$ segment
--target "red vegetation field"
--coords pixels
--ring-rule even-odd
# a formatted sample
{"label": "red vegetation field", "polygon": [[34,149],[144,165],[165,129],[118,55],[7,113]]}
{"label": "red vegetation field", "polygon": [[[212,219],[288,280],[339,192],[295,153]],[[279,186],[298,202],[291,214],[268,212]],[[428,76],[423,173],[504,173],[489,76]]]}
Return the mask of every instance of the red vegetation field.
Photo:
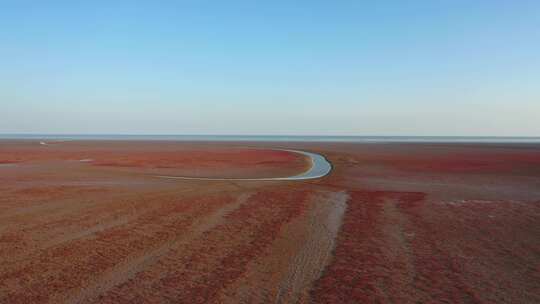
{"label": "red vegetation field", "polygon": [[[30,141],[0,141],[0,303],[540,303],[540,145],[505,145],[381,144],[249,143],[102,142],[82,141],[49,143],[45,145]],[[306,170],[309,162],[297,154],[260,148],[295,148],[323,153],[332,163],[335,170],[325,178],[309,181],[193,181],[159,179],[155,174],[227,177],[266,177],[295,175]]]}
{"label": "red vegetation field", "polygon": [[298,154],[285,151],[250,148],[246,147],[224,148],[217,145],[179,145],[167,142],[150,142],[143,145],[136,142],[76,142],[72,141],[64,142],[49,142],[43,143],[27,141],[25,142],[9,142],[0,148],[0,164],[10,164],[61,161],[80,162],[86,162],[93,166],[99,166],[113,168],[127,168],[131,172],[216,177],[258,177],[287,176],[305,171],[310,164],[308,160]]}

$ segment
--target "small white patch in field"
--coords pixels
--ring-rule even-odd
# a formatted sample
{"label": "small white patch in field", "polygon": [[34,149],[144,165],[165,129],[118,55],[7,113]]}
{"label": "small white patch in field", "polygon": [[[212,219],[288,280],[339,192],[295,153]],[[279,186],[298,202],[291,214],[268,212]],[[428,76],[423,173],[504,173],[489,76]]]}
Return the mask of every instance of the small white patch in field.
{"label": "small white patch in field", "polygon": [[94,160],[92,159],[83,159],[79,160],[79,162],[90,162]]}
{"label": "small white patch in field", "polygon": [[445,201],[439,201],[440,204],[443,204],[457,206],[468,204],[486,204],[507,203],[512,203],[516,204],[520,203],[519,201],[511,200],[483,200],[474,199],[470,200],[465,200]]}
{"label": "small white patch in field", "polygon": [[48,145],[46,142],[42,141],[40,141],[40,145]]}

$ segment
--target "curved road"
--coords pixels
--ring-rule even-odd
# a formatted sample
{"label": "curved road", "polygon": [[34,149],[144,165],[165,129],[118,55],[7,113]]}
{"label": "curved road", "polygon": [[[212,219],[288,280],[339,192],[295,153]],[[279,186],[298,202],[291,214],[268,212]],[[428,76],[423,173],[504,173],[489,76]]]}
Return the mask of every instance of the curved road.
{"label": "curved road", "polygon": [[[284,177],[251,178],[222,178],[200,177],[172,176],[155,176],[159,178],[189,180],[204,180],[227,181],[231,180],[238,181],[278,181],[307,180],[320,178],[325,176],[331,172],[332,168],[331,163],[322,155],[315,153],[298,150],[282,149],[273,149],[271,150],[284,151],[301,154],[309,157],[312,165],[308,170],[300,174],[292,176]],[[44,141],[39,141],[40,145],[48,145],[50,144]],[[89,162],[93,159],[82,159],[81,162]]]}
{"label": "curved road", "polygon": [[284,177],[253,178],[222,178],[200,177],[171,176],[157,176],[155,177],[170,179],[193,180],[206,180],[227,181],[231,180],[238,181],[276,181],[299,180],[304,180],[315,179],[323,177],[330,173],[332,169],[332,165],[324,156],[315,153],[297,150],[277,149],[273,149],[275,150],[291,152],[301,154],[309,157],[312,164],[310,168],[306,171],[300,174],[292,176]]}

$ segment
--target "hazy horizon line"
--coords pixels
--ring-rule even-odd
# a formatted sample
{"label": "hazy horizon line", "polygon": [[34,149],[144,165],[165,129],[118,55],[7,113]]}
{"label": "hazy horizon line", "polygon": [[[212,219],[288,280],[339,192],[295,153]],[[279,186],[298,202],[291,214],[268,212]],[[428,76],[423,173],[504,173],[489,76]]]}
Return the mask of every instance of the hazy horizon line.
{"label": "hazy horizon line", "polygon": [[381,135],[359,134],[355,135],[347,134],[268,134],[270,133],[252,134],[224,133],[223,134],[207,133],[48,133],[30,132],[4,133],[0,132],[0,137],[3,136],[191,136],[240,137],[364,137],[401,137],[405,138],[410,137],[421,137],[425,138],[429,137],[438,138],[529,138],[540,139],[540,136],[514,135]]}

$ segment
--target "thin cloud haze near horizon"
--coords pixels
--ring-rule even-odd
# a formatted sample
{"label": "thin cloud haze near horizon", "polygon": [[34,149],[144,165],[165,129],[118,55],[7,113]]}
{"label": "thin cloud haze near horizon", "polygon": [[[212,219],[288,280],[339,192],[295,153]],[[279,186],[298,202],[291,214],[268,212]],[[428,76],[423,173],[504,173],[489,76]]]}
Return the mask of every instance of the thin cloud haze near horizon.
{"label": "thin cloud haze near horizon", "polygon": [[330,2],[308,1],[291,3],[283,1],[261,3],[247,2],[211,2],[187,1],[182,3],[120,2],[93,1],[82,4],[66,1],[35,2],[1,1],[0,9],[0,133],[203,134],[388,135],[441,135],[540,136],[540,3],[525,1],[390,1],[367,4],[356,1]]}

